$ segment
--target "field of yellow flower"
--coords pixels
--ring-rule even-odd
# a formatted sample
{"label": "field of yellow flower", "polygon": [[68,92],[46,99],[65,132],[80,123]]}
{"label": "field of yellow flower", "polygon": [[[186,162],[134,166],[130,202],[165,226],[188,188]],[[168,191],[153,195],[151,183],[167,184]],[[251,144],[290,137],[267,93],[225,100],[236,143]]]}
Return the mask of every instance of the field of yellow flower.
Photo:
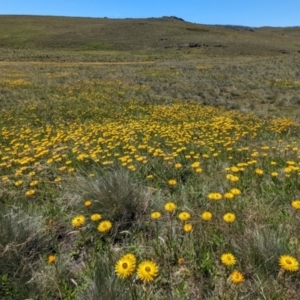
{"label": "field of yellow flower", "polygon": [[[0,87],[8,93],[0,105],[0,295],[1,299],[275,299],[297,299],[300,283],[299,265],[300,253],[299,227],[300,215],[300,122],[287,118],[262,118],[257,115],[214,106],[204,105],[195,100],[184,100],[177,97],[166,99],[151,99],[151,87],[117,75],[116,68],[133,71],[158,81],[172,80],[182,72],[168,69],[165,73],[152,66],[104,66],[107,77],[94,66],[67,65],[63,68],[37,64],[26,69],[17,66],[0,79]],[[215,70],[210,66],[205,68],[195,67],[201,73]],[[41,77],[34,76],[35,71],[42,73]]]}

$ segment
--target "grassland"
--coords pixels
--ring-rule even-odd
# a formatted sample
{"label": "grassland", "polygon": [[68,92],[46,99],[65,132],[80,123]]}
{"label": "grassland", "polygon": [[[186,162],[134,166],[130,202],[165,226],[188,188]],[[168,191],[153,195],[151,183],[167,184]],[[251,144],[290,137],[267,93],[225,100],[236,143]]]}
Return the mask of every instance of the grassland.
{"label": "grassland", "polygon": [[300,208],[300,121],[299,28],[246,28],[196,25],[173,18],[134,20],[85,19],[77,18],[0,16],[0,163],[0,299],[6,299],[210,299],[298,299],[300,246],[299,236]]}

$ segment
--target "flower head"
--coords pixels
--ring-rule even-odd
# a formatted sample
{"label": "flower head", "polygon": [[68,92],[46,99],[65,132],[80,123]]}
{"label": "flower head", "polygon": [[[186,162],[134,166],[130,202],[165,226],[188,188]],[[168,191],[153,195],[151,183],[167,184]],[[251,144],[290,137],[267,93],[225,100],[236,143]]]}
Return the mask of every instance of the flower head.
{"label": "flower head", "polygon": [[257,168],[256,170],[255,168],[255,173],[258,175],[263,175],[264,171],[261,169]]}
{"label": "flower head", "polygon": [[136,260],[134,255],[132,254],[127,254],[120,258],[115,265],[115,272],[118,277],[122,278],[126,278],[133,274],[134,271],[136,266]]}
{"label": "flower head", "polygon": [[243,282],[244,281],[244,277],[242,273],[236,270],[234,270],[230,275],[230,277],[229,277],[231,281],[235,284],[239,284]]}
{"label": "flower head", "polygon": [[296,271],[299,269],[299,263],[297,259],[289,255],[281,255],[279,259],[279,264],[281,268],[287,271],[295,272]]}
{"label": "flower head", "polygon": [[241,194],[241,190],[237,188],[232,188],[231,190],[230,188],[230,193],[231,193],[236,196],[240,195]]}
{"label": "flower head", "polygon": [[218,201],[222,199],[222,194],[220,193],[209,193],[208,195],[208,199],[213,200],[214,200]]}
{"label": "flower head", "polygon": [[101,222],[100,223],[97,228],[98,231],[102,233],[106,232],[110,230],[112,226],[112,223],[110,221],[106,220],[105,220]]}
{"label": "flower head", "polygon": [[83,215],[79,215],[75,217],[74,217],[71,222],[73,227],[80,227],[84,225],[85,223],[85,217]]}
{"label": "flower head", "polygon": [[156,211],[157,212],[152,212],[151,215],[151,219],[155,220],[160,218],[161,217],[161,213]]}
{"label": "flower head", "polygon": [[171,202],[167,202],[164,207],[167,212],[174,212],[176,208],[177,207],[175,203]]}
{"label": "flower head", "polygon": [[47,262],[48,260],[48,264],[51,264],[55,262],[56,260],[56,256],[54,255],[49,255],[48,258]]}
{"label": "flower head", "polygon": [[174,179],[170,179],[168,182],[169,186],[171,186],[172,187],[177,185],[177,181]]}
{"label": "flower head", "polygon": [[205,221],[207,221],[211,220],[212,216],[212,213],[208,211],[206,211],[201,214],[201,218]]}
{"label": "flower head", "polygon": [[91,215],[91,220],[94,221],[98,221],[102,218],[101,214],[96,213]]}
{"label": "flower head", "polygon": [[231,223],[235,221],[236,217],[234,213],[227,213],[223,215],[223,220],[228,223]]}
{"label": "flower head", "polygon": [[33,189],[26,191],[25,195],[29,197],[29,196],[33,196],[35,194],[35,190]]}
{"label": "flower head", "polygon": [[193,227],[192,224],[188,223],[186,223],[185,225],[184,223],[183,229],[185,232],[189,232],[193,231]]}
{"label": "flower head", "polygon": [[300,200],[294,200],[293,202],[292,200],[292,205],[294,209],[300,209]]}
{"label": "flower head", "polygon": [[234,194],[230,192],[226,192],[224,195],[225,200],[226,199],[230,199],[229,200],[233,199],[235,195]]}
{"label": "flower head", "polygon": [[178,264],[183,264],[185,262],[184,258],[180,257],[179,259],[178,257]]}
{"label": "flower head", "polygon": [[223,264],[227,266],[231,266],[235,264],[236,262],[235,256],[232,254],[230,253],[226,253],[221,255],[221,260]]}
{"label": "flower head", "polygon": [[138,278],[145,282],[148,282],[153,281],[158,274],[158,267],[155,262],[149,261],[145,261],[140,263],[137,270],[137,274]]}
{"label": "flower head", "polygon": [[84,203],[85,208],[86,207],[90,207],[92,205],[92,201],[90,200],[86,200]]}
{"label": "flower head", "polygon": [[190,213],[186,212],[183,212],[179,213],[178,217],[181,221],[185,221],[189,220],[191,216],[190,217]]}

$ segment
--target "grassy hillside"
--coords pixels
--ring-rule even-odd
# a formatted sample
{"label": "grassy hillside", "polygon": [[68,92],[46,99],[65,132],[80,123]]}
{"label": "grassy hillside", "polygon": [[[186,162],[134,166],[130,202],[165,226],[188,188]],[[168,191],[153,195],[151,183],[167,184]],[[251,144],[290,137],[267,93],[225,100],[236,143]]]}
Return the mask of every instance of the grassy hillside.
{"label": "grassy hillside", "polygon": [[138,51],[183,49],[191,43],[200,45],[199,53],[207,55],[276,55],[283,49],[290,53],[300,51],[300,28],[256,28],[252,29],[234,26],[230,27],[198,25],[169,17],[144,19],[122,19],[54,17],[22,16],[0,16],[0,47],[18,49],[60,49],[93,51],[110,50],[126,51],[133,50]]}

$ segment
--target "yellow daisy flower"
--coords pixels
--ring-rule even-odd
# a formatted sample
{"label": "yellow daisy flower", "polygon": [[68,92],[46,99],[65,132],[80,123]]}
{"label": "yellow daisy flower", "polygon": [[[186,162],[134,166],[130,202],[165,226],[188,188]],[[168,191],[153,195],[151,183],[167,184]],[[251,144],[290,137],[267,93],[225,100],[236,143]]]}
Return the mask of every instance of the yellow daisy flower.
{"label": "yellow daisy flower", "polygon": [[279,259],[279,264],[281,268],[287,271],[294,272],[298,270],[299,268],[299,263],[297,259],[289,255],[281,255]]}
{"label": "yellow daisy flower", "polygon": [[85,217],[83,215],[79,215],[75,217],[74,217],[71,222],[73,227],[80,227],[84,225],[85,223]]}
{"label": "yellow daisy flower", "polygon": [[236,218],[235,214],[231,213],[227,213],[223,215],[223,220],[228,223],[230,223],[234,222]]}
{"label": "yellow daisy flower", "polygon": [[106,220],[101,222],[100,223],[97,228],[98,231],[102,233],[106,232],[110,230],[112,226],[112,223],[110,221]]}
{"label": "yellow daisy flower", "polygon": [[296,209],[300,209],[300,200],[294,200],[292,203],[293,208]]}
{"label": "yellow daisy flower", "polygon": [[152,212],[151,215],[151,219],[155,220],[160,218],[161,217],[161,213],[159,212]]}
{"label": "yellow daisy flower", "polygon": [[241,190],[240,190],[237,188],[232,188],[232,190],[231,188],[229,192],[236,196],[240,195],[241,194]]}
{"label": "yellow daisy flower", "polygon": [[207,221],[211,220],[212,216],[212,213],[208,211],[206,211],[201,214],[201,218],[205,221]]}
{"label": "yellow daisy flower", "polygon": [[171,202],[167,202],[164,207],[167,212],[174,212],[176,208],[177,207],[175,203]]}
{"label": "yellow daisy flower", "polygon": [[257,168],[256,170],[255,168],[255,173],[258,175],[263,175],[264,171],[261,169]]}
{"label": "yellow daisy flower", "polygon": [[186,224],[184,224],[183,229],[185,232],[192,232],[193,231],[193,227],[192,224],[188,223]]}
{"label": "yellow daisy flower", "polygon": [[190,213],[186,212],[183,212],[179,213],[178,217],[181,221],[185,221],[189,220],[191,216],[190,217]]}
{"label": "yellow daisy flower", "polygon": [[233,266],[236,262],[235,256],[233,254],[229,253],[225,253],[221,255],[221,260],[224,265],[229,266]]}
{"label": "yellow daisy flower", "polygon": [[169,186],[173,186],[172,187],[177,185],[177,181],[174,179],[170,179],[168,182]]}
{"label": "yellow daisy flower", "polygon": [[102,218],[101,214],[96,213],[91,215],[91,220],[94,221],[98,221]]}
{"label": "yellow daisy flower", "polygon": [[92,201],[90,200],[86,200],[84,203],[85,208],[86,207],[90,207],[92,205]]}
{"label": "yellow daisy flower", "polygon": [[126,255],[119,259],[115,265],[115,272],[118,277],[123,278],[123,279],[128,277],[133,274],[134,271],[136,266],[136,261],[131,258],[130,256]]}
{"label": "yellow daisy flower", "polygon": [[35,194],[35,190],[33,189],[31,190],[29,190],[25,192],[25,195],[29,197],[34,195]]}
{"label": "yellow daisy flower", "polygon": [[239,284],[243,282],[244,281],[244,277],[242,273],[236,270],[234,270],[230,275],[230,277],[229,277],[231,281],[235,284]]}
{"label": "yellow daisy flower", "polygon": [[55,262],[56,260],[56,256],[54,255],[49,255],[48,258],[47,262],[48,260],[48,264],[51,264]]}
{"label": "yellow daisy flower", "polygon": [[229,200],[234,198],[234,194],[230,192],[226,192],[224,195],[225,200],[226,199],[230,199]]}
{"label": "yellow daisy flower", "polygon": [[158,267],[155,262],[149,261],[145,261],[140,263],[137,270],[137,274],[138,278],[145,282],[148,282],[153,281],[158,274]]}
{"label": "yellow daisy flower", "polygon": [[218,201],[222,199],[222,194],[220,193],[209,193],[208,195],[208,199],[213,200],[214,200]]}

